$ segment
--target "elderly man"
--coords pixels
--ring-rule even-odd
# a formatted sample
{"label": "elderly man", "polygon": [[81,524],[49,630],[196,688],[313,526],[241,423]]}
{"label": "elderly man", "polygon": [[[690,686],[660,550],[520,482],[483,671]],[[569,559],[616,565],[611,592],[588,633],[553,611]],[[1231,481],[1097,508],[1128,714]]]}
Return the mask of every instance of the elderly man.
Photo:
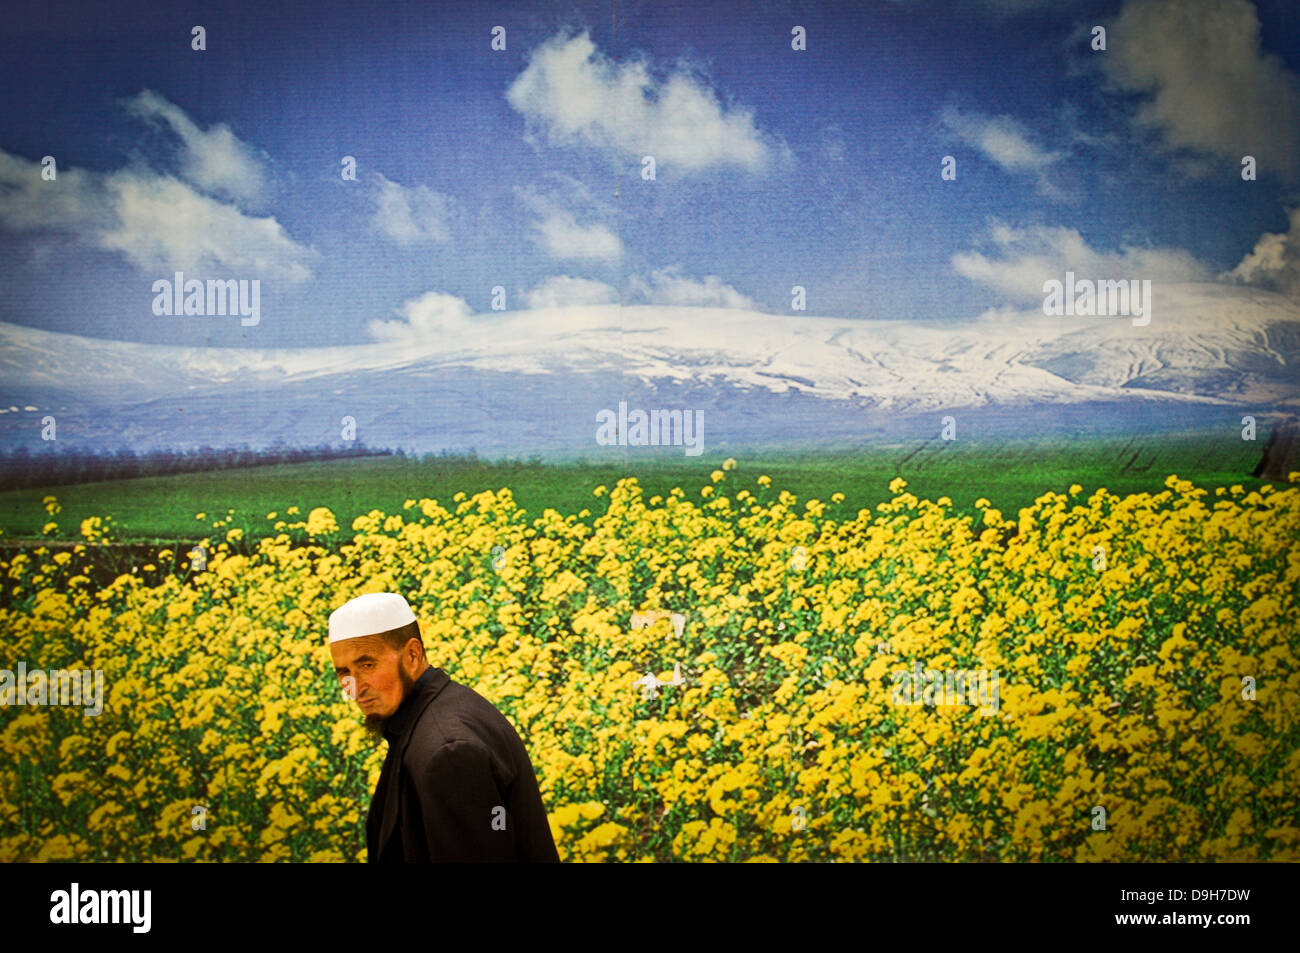
{"label": "elderly man", "polygon": [[368,862],[559,861],[529,755],[512,725],[490,702],[428,662],[415,615],[404,598],[396,593],[374,593],[356,597],[330,614],[329,643],[335,670],[347,693],[360,706],[368,730],[388,740],[388,752],[367,817]]}

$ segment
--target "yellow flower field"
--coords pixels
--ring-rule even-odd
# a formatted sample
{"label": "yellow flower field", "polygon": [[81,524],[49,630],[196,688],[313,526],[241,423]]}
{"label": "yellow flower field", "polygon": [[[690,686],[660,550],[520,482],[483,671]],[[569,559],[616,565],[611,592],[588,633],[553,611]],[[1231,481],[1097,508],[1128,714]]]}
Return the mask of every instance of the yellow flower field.
{"label": "yellow flower field", "polygon": [[[1300,861],[1300,671],[1297,667],[1300,487],[1204,490],[1171,475],[1160,494],[1046,494],[1011,519],[984,505],[979,523],[891,484],[892,501],[851,512],[836,498],[801,502],[763,477],[740,488],[732,462],[701,489],[645,499],[634,479],[595,489],[591,513],[523,515],[506,489],[451,501],[409,500],[400,514],[370,513],[344,529],[322,508],[266,539],[214,533],[201,571],[182,553],[159,552],[150,578],[128,573],[100,590],[86,573],[108,522],[83,526],[83,551],[18,555],[0,564],[3,667],[103,669],[105,698],[101,716],[66,707],[0,707],[0,860],[363,861],[365,813],[383,758],[329,669],[327,614],[362,591],[397,590],[417,611],[431,661],[496,704],[519,730],[533,759],[561,857],[571,861],[1033,860],[1037,861]],[[972,705],[896,704],[892,674],[917,662],[926,668],[997,671],[1001,696],[993,714]],[[638,683],[648,672],[667,682],[678,662],[685,682],[648,693]],[[686,617],[679,638],[670,614]]]}

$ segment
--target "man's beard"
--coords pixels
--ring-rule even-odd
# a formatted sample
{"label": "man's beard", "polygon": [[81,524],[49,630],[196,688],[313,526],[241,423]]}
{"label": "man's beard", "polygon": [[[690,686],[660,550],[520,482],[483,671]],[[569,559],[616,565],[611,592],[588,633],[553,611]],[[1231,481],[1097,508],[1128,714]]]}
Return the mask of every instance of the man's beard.
{"label": "man's beard", "polygon": [[[383,716],[376,714],[369,714],[364,717],[363,725],[367,733],[376,743],[383,738],[383,733],[388,721],[392,716]],[[399,707],[408,697],[415,680],[407,674],[404,669],[399,667],[398,671],[399,681],[402,687],[402,693]]]}

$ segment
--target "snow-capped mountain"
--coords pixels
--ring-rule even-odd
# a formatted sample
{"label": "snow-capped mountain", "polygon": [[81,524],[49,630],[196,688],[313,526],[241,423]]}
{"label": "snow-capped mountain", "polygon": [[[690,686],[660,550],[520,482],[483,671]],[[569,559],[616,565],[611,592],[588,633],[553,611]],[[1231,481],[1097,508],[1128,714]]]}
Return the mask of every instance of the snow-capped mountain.
{"label": "snow-capped mountain", "polygon": [[1150,323],[1138,328],[1128,317],[1049,317],[1038,311],[988,313],[977,320],[945,324],[780,315],[716,308],[605,305],[478,315],[433,337],[346,346],[270,350],[168,347],[99,340],[0,323],[0,446],[40,448],[41,419],[54,415],[60,442],[99,449],[169,447],[341,443],[342,419],[351,416],[364,443],[423,451],[475,449],[486,456],[623,452],[596,443],[597,413],[626,401],[628,408],[702,411],[705,448],[846,444],[886,435],[931,437],[949,412],[963,424],[965,435],[1060,428],[1107,430],[1217,422],[1300,409],[1300,302],[1273,293],[1220,284],[1182,284],[1158,288]]}

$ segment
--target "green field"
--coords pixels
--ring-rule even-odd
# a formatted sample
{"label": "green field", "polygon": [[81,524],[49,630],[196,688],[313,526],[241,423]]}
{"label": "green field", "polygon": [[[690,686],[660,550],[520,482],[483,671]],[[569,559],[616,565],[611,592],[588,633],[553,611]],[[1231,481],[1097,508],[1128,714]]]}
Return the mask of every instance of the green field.
{"label": "green field", "polygon": [[[73,538],[85,517],[112,515],[123,541],[164,542],[207,538],[213,521],[235,511],[229,526],[242,526],[249,537],[271,532],[268,512],[290,521],[304,518],[311,507],[328,506],[346,532],[354,518],[373,509],[399,514],[406,499],[433,498],[450,507],[453,494],[510,488],[519,504],[533,514],[552,507],[567,516],[593,504],[592,488],[635,475],[649,496],[680,487],[694,499],[724,458],[710,455],[688,460],[680,456],[650,460],[572,463],[490,462],[460,458],[418,460],[387,457],[247,468],[0,492],[0,527],[6,540],[38,538],[47,519],[40,500],[50,494],[60,500],[59,537]],[[760,473],[772,477],[772,490],[789,489],[802,502],[842,492],[851,508],[868,507],[890,497],[888,482],[901,475],[921,498],[949,497],[957,508],[968,509],[982,496],[1008,515],[1048,491],[1064,492],[1076,482],[1089,492],[1103,486],[1115,493],[1160,491],[1171,472],[1207,487],[1236,484],[1260,486],[1250,474],[1260,458],[1262,443],[1242,441],[1235,431],[1109,439],[998,442],[953,441],[820,454],[737,456],[738,468],[727,476],[726,487],[753,489]],[[298,506],[301,516],[284,517],[289,506]]]}

